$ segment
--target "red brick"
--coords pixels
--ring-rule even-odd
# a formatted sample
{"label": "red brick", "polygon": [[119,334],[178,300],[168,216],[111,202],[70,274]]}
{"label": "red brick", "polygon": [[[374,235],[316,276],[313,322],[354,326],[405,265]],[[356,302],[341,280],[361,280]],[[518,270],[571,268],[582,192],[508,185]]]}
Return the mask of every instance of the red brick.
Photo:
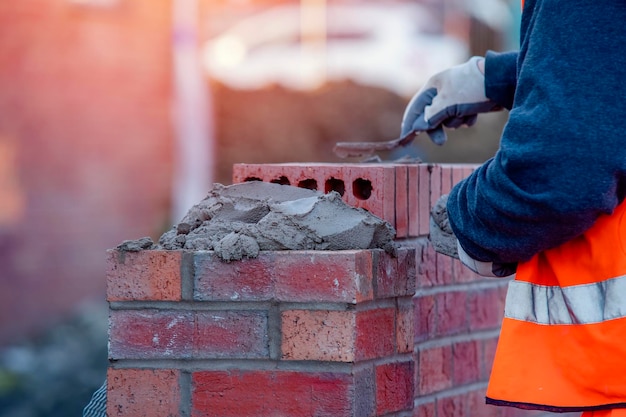
{"label": "red brick", "polygon": [[268,338],[267,313],[256,311],[182,311],[146,309],[148,310],[113,310],[110,314],[110,355],[113,359],[186,358],[192,357],[201,358],[263,358],[268,356]]}
{"label": "red brick", "polygon": [[453,344],[453,356],[454,360],[453,371],[453,382],[455,386],[457,386],[480,381],[482,374],[482,363],[479,342],[475,341],[466,341]]}
{"label": "red brick", "polygon": [[332,178],[344,182],[345,191],[342,197],[347,204],[368,210],[373,214],[387,221],[393,225],[395,221],[395,166],[390,164],[340,164],[318,163],[288,163],[284,164],[236,164],[233,169],[233,182],[240,182],[250,178],[257,178],[268,182],[282,177],[290,184],[295,186],[304,179],[314,179],[320,184],[324,184]]}
{"label": "red brick", "polygon": [[281,315],[282,339],[281,346],[282,358],[288,360],[307,360],[353,362],[391,355],[395,353],[396,333],[394,308],[386,308],[361,311],[350,310],[340,311],[312,310],[291,310],[283,311]]}
{"label": "red brick", "polygon": [[414,249],[402,248],[398,250],[397,257],[393,257],[381,251],[378,252],[376,258],[375,293],[375,298],[378,299],[408,296],[412,296],[415,292],[416,282],[416,258]]}
{"label": "red brick", "polygon": [[356,337],[356,314],[355,310],[345,311],[336,311],[288,310],[281,313],[282,340],[281,347],[282,359],[291,360],[306,360],[354,362],[357,356]]}
{"label": "red brick", "polygon": [[356,360],[364,360],[388,356],[394,354],[396,337],[395,328],[395,308],[378,308],[373,310],[359,311],[356,317],[356,339],[355,343],[356,347]]}
{"label": "red brick", "polygon": [[442,166],[438,164],[429,164],[428,168],[430,172],[430,191],[429,214],[432,209],[442,194],[442,178],[441,174],[442,170]]}
{"label": "red brick", "polygon": [[454,168],[452,172],[452,185],[454,186],[460,182],[462,180],[468,175],[466,172],[467,165],[461,164],[457,164]]}
{"label": "red brick", "polygon": [[[354,251],[288,251],[276,253],[273,265],[272,278],[275,289],[275,298],[281,301],[302,302],[343,302],[356,303],[373,299],[373,263],[372,250],[356,250]],[[378,257],[382,261],[388,259],[389,255]]]}
{"label": "red brick", "polygon": [[436,282],[443,285],[448,285],[454,283],[453,264],[454,258],[440,253],[436,253],[435,258],[437,274]]}
{"label": "red brick", "polygon": [[498,328],[501,324],[504,313],[504,304],[506,287],[494,287],[485,289],[473,290],[468,293],[468,315],[470,323],[470,330],[480,330],[494,328]]}
{"label": "red brick", "polygon": [[459,170],[457,165],[453,164],[441,164],[440,167],[441,186],[440,191],[441,195],[445,195],[449,194],[454,184],[453,181],[454,172]]}
{"label": "red brick", "polygon": [[192,374],[192,417],[230,417],[253,416],[326,417],[353,417],[355,402],[360,394],[354,391],[354,379],[350,374],[330,373],[313,373],[281,371],[252,371],[233,370],[229,371],[200,371]]}
{"label": "red brick", "polygon": [[356,303],[373,298],[373,269],[372,250],[355,250],[353,251],[294,251],[262,252],[257,259],[246,259],[231,263],[222,262],[211,252],[195,254],[195,284],[194,299],[202,301],[261,301],[274,300],[290,302],[341,302]]}
{"label": "red brick", "polygon": [[436,294],[437,308],[437,335],[449,335],[456,334],[467,331],[468,327],[467,302],[467,293],[464,291],[451,291]]}
{"label": "red brick", "polygon": [[182,251],[145,250],[138,252],[124,252],[110,249],[107,253],[107,301],[152,300],[179,301],[181,297],[181,267]]}
{"label": "red brick", "polygon": [[407,164],[408,176],[408,189],[407,193],[408,203],[408,237],[415,237],[419,236],[419,198],[418,194],[419,180],[419,169],[417,164]]}
{"label": "red brick", "polygon": [[403,238],[408,237],[409,222],[408,195],[408,167],[405,165],[397,165],[395,171],[396,176],[395,179],[395,223],[393,224],[396,230],[396,238]]}
{"label": "red brick", "polygon": [[192,348],[192,338],[194,327],[194,316],[192,312],[165,310],[150,310],[137,311],[115,310],[110,311],[109,344],[109,355],[111,359],[187,358],[191,356]]}
{"label": "red brick", "polygon": [[451,388],[453,384],[452,351],[451,346],[439,346],[441,347],[425,348],[420,349],[418,353],[418,365],[417,388],[418,395],[425,395]]}
{"label": "red brick", "polygon": [[494,360],[498,342],[498,337],[494,338],[486,339],[482,341],[482,355],[483,353],[482,362],[482,379],[488,379],[490,375]]}
{"label": "red brick", "polygon": [[413,408],[414,388],[414,365],[413,361],[406,361],[380,365],[376,367],[376,395],[377,415],[383,415],[404,410],[409,410]]}
{"label": "red brick", "polygon": [[399,249],[397,253],[398,275],[396,279],[397,285],[397,289],[396,294],[399,296],[410,296],[414,295],[417,287],[417,267],[416,263],[417,259],[416,254],[417,250],[413,247],[409,250]]}
{"label": "red brick", "polygon": [[261,311],[198,311],[195,316],[196,326],[193,338],[194,358],[269,358],[268,333],[268,323],[267,312]]}
{"label": "red brick", "polygon": [[436,405],[437,411],[437,417],[471,417],[465,412],[466,408],[466,400],[465,395],[460,395],[450,396],[437,399]]}
{"label": "red brick", "polygon": [[414,320],[415,316],[414,311],[414,304],[412,299],[404,299],[406,300],[399,299],[396,315],[396,341],[397,351],[400,353],[409,353],[413,352],[414,346],[414,331],[415,327]]}
{"label": "red brick", "polygon": [[430,202],[431,186],[431,173],[430,166],[425,164],[419,164],[419,174],[418,179],[419,183],[418,190],[419,207],[418,218],[419,225],[418,230],[420,236],[427,236],[429,233],[429,221],[431,209],[432,207]]}
{"label": "red brick", "polygon": [[414,313],[415,317],[414,319],[415,327],[414,334],[416,342],[427,340],[434,337],[436,331],[437,309],[435,295],[423,295],[414,297]]}
{"label": "red brick", "polygon": [[272,252],[261,253],[257,259],[244,259],[240,261],[229,263],[223,262],[212,252],[196,252],[194,256],[194,299],[201,301],[258,301],[269,300],[274,297],[274,291],[272,279],[272,271],[274,264],[274,256]]}
{"label": "red brick", "polygon": [[[347,167],[348,173],[347,182],[349,182],[349,188],[350,192],[347,192],[345,200],[349,205],[367,210],[373,214],[387,221],[394,226],[395,222],[395,168],[393,165],[381,164],[354,164]],[[364,199],[361,193],[363,181],[367,184],[371,184],[371,194],[368,198]]]}
{"label": "red brick", "polygon": [[179,371],[172,370],[109,369],[107,373],[107,416],[112,417],[171,417],[180,415],[180,409],[181,396],[179,382]]}
{"label": "red brick", "polygon": [[432,246],[429,242],[424,242],[417,245],[416,249],[417,275],[417,288],[431,287],[445,284],[441,281],[442,276],[437,273],[437,254]]}

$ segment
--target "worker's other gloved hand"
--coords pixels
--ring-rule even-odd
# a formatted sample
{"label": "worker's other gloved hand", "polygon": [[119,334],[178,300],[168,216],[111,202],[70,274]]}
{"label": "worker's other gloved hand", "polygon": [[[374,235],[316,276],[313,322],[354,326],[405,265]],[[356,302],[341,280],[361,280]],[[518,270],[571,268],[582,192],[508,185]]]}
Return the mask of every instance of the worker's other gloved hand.
{"label": "worker's other gloved hand", "polygon": [[447,211],[447,205],[448,195],[443,195],[437,201],[431,212],[430,221],[430,230],[429,239],[436,252],[458,259],[467,267],[477,274],[486,277],[507,277],[515,273],[517,267],[517,263],[501,263],[478,261],[470,257],[465,251],[459,243],[453,232],[449,222]]}
{"label": "worker's other gloved hand", "polygon": [[444,195],[440,197],[431,211],[430,222],[430,230],[429,239],[436,252],[455,258],[459,258],[457,246],[457,240],[451,228],[448,218],[446,203],[447,205],[448,195]]}
{"label": "worker's other gloved hand", "polygon": [[485,80],[484,75],[478,67],[478,62],[485,59],[481,57],[473,57],[463,64],[452,67],[431,77],[422,88],[410,101],[405,111],[401,126],[401,138],[413,133],[426,131],[434,143],[441,145],[447,140],[443,127],[456,128],[463,126],[472,126],[476,121],[478,114],[502,109],[499,105],[487,98],[485,94]]}

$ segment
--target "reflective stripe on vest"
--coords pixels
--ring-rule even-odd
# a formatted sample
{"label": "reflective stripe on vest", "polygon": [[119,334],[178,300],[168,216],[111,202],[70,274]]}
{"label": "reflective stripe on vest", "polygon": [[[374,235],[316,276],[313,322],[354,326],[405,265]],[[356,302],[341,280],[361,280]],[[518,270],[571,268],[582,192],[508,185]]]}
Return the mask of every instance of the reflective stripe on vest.
{"label": "reflective stripe on vest", "polygon": [[591,284],[563,287],[534,285],[526,282],[516,281],[511,282],[506,301],[505,316],[509,318],[546,325],[555,324],[585,324],[598,323],[608,320],[626,317],[626,276]]}
{"label": "reflective stripe on vest", "polygon": [[529,261],[519,264],[515,280],[510,283],[500,337],[487,393],[488,403],[552,411],[579,411],[626,407],[626,202],[622,202],[612,215],[601,216],[593,227],[582,235],[559,247],[538,254]]}

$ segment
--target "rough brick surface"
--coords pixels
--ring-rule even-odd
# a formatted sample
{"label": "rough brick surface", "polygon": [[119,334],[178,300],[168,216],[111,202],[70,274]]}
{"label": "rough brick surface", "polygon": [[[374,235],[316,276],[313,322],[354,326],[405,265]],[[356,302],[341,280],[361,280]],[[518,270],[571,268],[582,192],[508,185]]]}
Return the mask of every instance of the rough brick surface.
{"label": "rough brick surface", "polygon": [[406,361],[380,365],[376,367],[376,393],[377,415],[381,416],[389,413],[412,409],[414,393],[414,365],[413,361]]}
{"label": "rough brick surface", "polygon": [[504,303],[506,296],[506,286],[499,286],[494,288],[486,289],[474,290],[468,293],[468,317],[471,330],[477,330],[493,328],[498,328],[501,324],[504,313]]}
{"label": "rough brick surface", "polygon": [[192,417],[231,417],[254,416],[265,417],[278,416],[301,417],[353,417],[355,404],[359,394],[354,391],[354,378],[351,374],[265,371],[250,371],[233,370],[229,371],[200,371],[192,374]]}
{"label": "rough brick surface", "polygon": [[222,262],[211,252],[196,253],[194,258],[195,278],[194,300],[202,301],[261,301],[274,300],[288,302],[343,302],[354,303],[373,298],[372,251],[285,251],[261,253],[258,258],[229,263]]}
{"label": "rough brick surface", "polygon": [[480,347],[480,342],[473,340],[455,343],[452,348],[453,350],[453,382],[455,386],[459,386],[480,381],[482,377],[482,361]]}
{"label": "rough brick surface", "polygon": [[194,358],[267,358],[269,354],[267,322],[267,313],[260,311],[193,311],[161,310],[152,309],[148,310],[115,310],[110,313],[109,355],[111,359],[162,359],[173,358],[177,359]]}
{"label": "rough brick surface", "polygon": [[396,314],[396,344],[398,353],[413,353],[415,337],[414,338],[415,323],[414,304],[411,298],[406,297],[405,299],[399,299]]}
{"label": "rough brick surface", "polygon": [[374,283],[375,298],[378,299],[410,296],[415,293],[416,285],[416,264],[415,249],[403,248],[398,251],[397,257],[391,257],[381,252],[377,253],[376,262],[376,271]]}
{"label": "rough brick surface", "polygon": [[198,358],[269,358],[269,340],[267,311],[198,311],[195,318],[196,325],[193,337],[193,357]]}
{"label": "rough brick surface", "polygon": [[282,358],[290,360],[305,360],[354,362],[357,354],[355,345],[356,331],[356,311],[325,311],[291,310],[282,313]]}
{"label": "rough brick surface", "polygon": [[431,294],[429,295],[419,295],[414,298],[414,331],[415,341],[418,342],[424,341],[434,337],[437,329],[437,312],[436,295]]}
{"label": "rough brick surface", "polygon": [[452,347],[448,346],[440,347],[426,348],[418,351],[417,391],[419,395],[424,395],[433,393],[453,387]]}
{"label": "rough brick surface", "polygon": [[109,340],[109,359],[122,359],[187,358],[191,357],[193,344],[192,340],[194,327],[194,316],[192,311],[177,311],[150,309],[151,310],[110,311]]}
{"label": "rough brick surface", "polygon": [[357,312],[356,321],[356,338],[355,342],[356,356],[356,360],[364,360],[388,356],[392,356],[396,352],[395,347],[396,338],[395,327],[395,308],[378,308],[375,309]]}
{"label": "rough brick surface", "polygon": [[396,339],[395,308],[385,308],[362,311],[349,310],[343,311],[308,310],[294,310],[284,311],[281,316],[282,328],[282,344],[281,349],[283,359],[294,360],[307,360],[353,362],[393,355],[396,351],[395,346]]}
{"label": "rough brick surface", "polygon": [[466,331],[468,327],[467,300],[467,295],[466,291],[451,291],[435,295],[437,306],[437,328],[436,335],[448,335],[457,334]]}
{"label": "rough brick surface", "polygon": [[181,297],[181,266],[182,252],[174,251],[154,251],[124,252],[110,249],[107,253],[107,301],[154,300],[180,301]]}
{"label": "rough brick surface", "polygon": [[395,170],[396,177],[395,180],[395,223],[393,224],[396,230],[396,238],[404,238],[409,236],[409,195],[408,190],[409,186],[408,165],[398,165]]}
{"label": "rough brick surface", "polygon": [[172,417],[180,415],[179,411],[181,399],[179,383],[180,373],[176,370],[109,369],[107,375],[107,417]]}

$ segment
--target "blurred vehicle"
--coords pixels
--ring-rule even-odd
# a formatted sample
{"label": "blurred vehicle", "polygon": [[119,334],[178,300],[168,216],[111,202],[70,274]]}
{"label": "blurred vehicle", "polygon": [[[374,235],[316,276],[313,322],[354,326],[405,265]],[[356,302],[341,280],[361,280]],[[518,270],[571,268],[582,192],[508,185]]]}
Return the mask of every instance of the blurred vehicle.
{"label": "blurred vehicle", "polygon": [[416,4],[357,5],[351,4],[302,9],[297,5],[278,6],[243,19],[203,44],[203,66],[211,78],[237,89],[255,89],[271,84],[278,84],[291,89],[304,90],[314,89],[328,81],[351,80],[360,84],[385,88],[407,97],[413,95],[431,74],[467,60],[468,48],[464,41],[444,35],[428,11]]}

